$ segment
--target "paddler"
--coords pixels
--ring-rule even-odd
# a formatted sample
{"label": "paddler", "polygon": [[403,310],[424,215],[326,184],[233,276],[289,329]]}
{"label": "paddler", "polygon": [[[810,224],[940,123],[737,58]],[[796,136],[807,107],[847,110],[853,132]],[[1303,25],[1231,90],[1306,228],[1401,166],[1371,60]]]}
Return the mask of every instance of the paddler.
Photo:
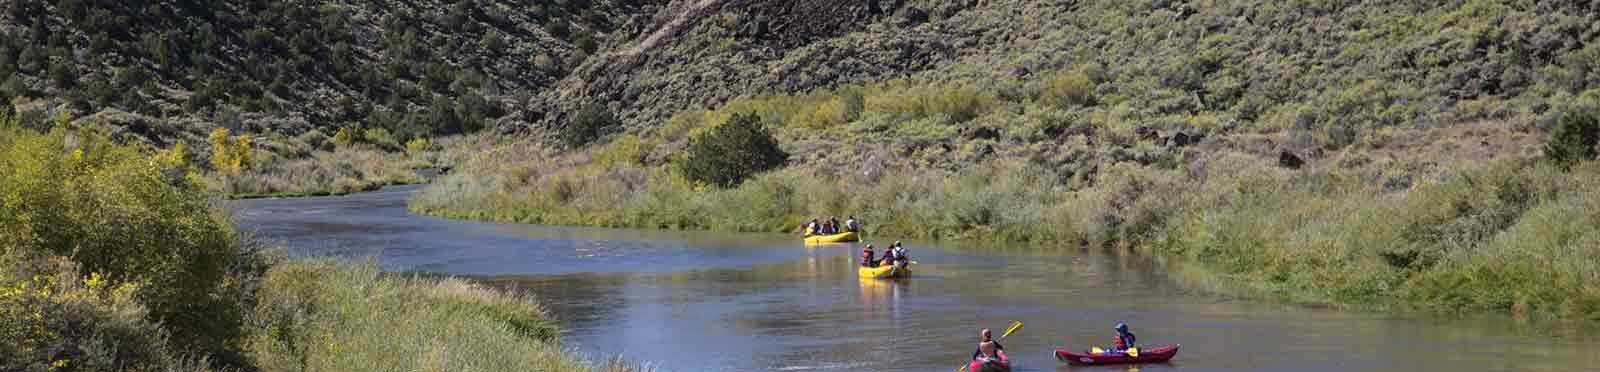
{"label": "paddler", "polygon": [[853,216],[849,216],[845,222],[845,226],[848,232],[857,232],[859,228],[859,221]]}
{"label": "paddler", "polygon": [[904,268],[909,264],[909,258],[903,245],[900,241],[895,241],[888,250],[892,254],[895,259],[894,264],[899,267]]}
{"label": "paddler", "polygon": [[996,343],[992,341],[986,341],[980,343],[978,347],[979,353],[973,360],[968,369],[974,372],[980,372],[994,370],[1006,370],[1004,366],[1008,364],[1009,360],[1003,351],[999,349]]}
{"label": "paddler", "polygon": [[[985,343],[991,343],[999,350],[1003,351],[1003,346],[992,338],[992,331],[986,328],[981,330],[981,339],[980,344]],[[973,357],[976,361],[983,353],[981,346],[980,348],[974,352]]]}
{"label": "paddler", "polygon": [[1117,333],[1111,351],[1116,352],[1125,352],[1127,349],[1135,347],[1136,336],[1130,332],[1127,324],[1123,322],[1119,322],[1114,328]]}
{"label": "paddler", "polygon": [[882,256],[880,266],[890,266],[895,264],[897,257],[894,250],[891,245],[891,247],[885,249],[885,251]]}
{"label": "paddler", "polygon": [[864,248],[862,252],[862,259],[861,264],[863,267],[867,267],[871,268],[876,266],[876,262],[874,260],[874,255],[875,255],[872,244],[867,244]]}

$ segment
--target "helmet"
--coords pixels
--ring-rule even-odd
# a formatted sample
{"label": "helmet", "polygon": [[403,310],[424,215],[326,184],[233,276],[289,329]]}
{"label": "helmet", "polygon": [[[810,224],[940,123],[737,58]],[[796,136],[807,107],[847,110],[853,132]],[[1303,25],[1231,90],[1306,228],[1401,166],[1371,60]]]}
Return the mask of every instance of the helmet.
{"label": "helmet", "polygon": [[1120,332],[1124,333],[1128,332],[1128,327],[1126,323],[1124,322],[1119,322],[1115,327],[1116,330]]}
{"label": "helmet", "polygon": [[981,333],[981,337],[985,339],[992,337],[992,333],[990,329],[984,328],[986,329],[982,329]]}

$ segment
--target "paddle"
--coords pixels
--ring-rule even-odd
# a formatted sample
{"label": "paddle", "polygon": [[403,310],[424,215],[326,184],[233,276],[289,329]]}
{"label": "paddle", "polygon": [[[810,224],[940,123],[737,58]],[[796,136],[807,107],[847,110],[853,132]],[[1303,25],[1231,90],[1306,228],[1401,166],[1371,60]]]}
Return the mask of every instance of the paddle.
{"label": "paddle", "polygon": [[1014,321],[1010,327],[1005,331],[999,339],[1003,339],[1011,334],[1016,331],[1021,329],[1023,327],[1023,323],[1019,321]]}
{"label": "paddle", "polygon": [[[1015,332],[1023,327],[1023,323],[1019,321],[1013,321],[1013,322],[1000,337],[994,340],[995,341],[1003,340],[1006,337]],[[967,366],[963,365],[957,369],[957,372],[967,372]]]}

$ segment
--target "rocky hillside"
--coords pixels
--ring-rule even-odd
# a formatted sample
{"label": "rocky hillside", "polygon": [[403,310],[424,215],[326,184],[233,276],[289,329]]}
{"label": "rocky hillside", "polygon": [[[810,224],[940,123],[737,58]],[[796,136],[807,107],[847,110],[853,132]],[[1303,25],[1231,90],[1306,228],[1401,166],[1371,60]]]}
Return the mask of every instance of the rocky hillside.
{"label": "rocky hillside", "polygon": [[403,137],[460,133],[491,125],[521,102],[559,79],[605,44],[611,30],[652,7],[633,0],[443,0],[223,1],[13,0],[0,3],[0,100],[19,102],[23,111],[50,116],[57,106],[70,110],[72,117],[95,116],[158,139],[217,125],[252,131],[275,130],[293,135],[311,128],[357,124],[385,128]]}
{"label": "rocky hillside", "polygon": [[[460,0],[202,1],[14,0],[0,6],[0,100],[21,97],[22,109],[43,115],[64,102],[78,118],[91,114],[138,132],[162,133],[214,126],[295,133],[309,128],[354,125],[385,128],[402,138],[459,133],[492,126],[547,135],[567,126],[584,107],[602,107],[630,128],[650,128],[691,107],[715,107],[741,96],[796,93],[906,77],[910,84],[960,84],[1002,95],[1036,94],[1061,72],[1073,72],[1083,89],[1076,120],[1084,124],[1121,123],[1158,131],[1215,132],[1225,128],[1269,128],[1293,130],[1304,145],[1343,146],[1380,128],[1505,119],[1546,128],[1560,109],[1589,101],[1583,93],[1600,85],[1597,4],[1559,1],[1503,2],[1470,0],[1395,3],[1230,1],[832,0]],[[996,91],[1019,83],[1026,91]]]}
{"label": "rocky hillside", "polygon": [[1554,119],[1547,113],[1575,103],[1585,91],[1600,86],[1600,47],[1593,42],[1600,33],[1600,5],[1559,1],[1503,2],[1462,0],[1390,3],[1357,2],[1187,1],[1037,1],[1012,0],[922,1],[916,0],[834,1],[693,0],[671,2],[621,34],[614,47],[587,61],[528,106],[524,120],[562,128],[576,106],[604,102],[629,126],[650,127],[689,107],[713,107],[741,95],[796,92],[906,76],[921,83],[958,82],[983,88],[997,87],[996,80],[1048,82],[1050,71],[1074,71],[1088,78],[1084,121],[1124,121],[1152,128],[1201,130],[1256,126],[1304,131],[1306,141],[1338,147],[1384,126],[1429,126],[1482,119],[1524,118],[1544,128]]}
{"label": "rocky hillside", "polygon": [[561,127],[578,107],[596,103],[609,105],[630,127],[658,124],[671,114],[688,107],[713,105],[741,95],[806,91],[846,83],[859,83],[916,73],[952,63],[962,54],[995,52],[995,46],[981,44],[984,25],[964,24],[957,19],[966,8],[978,6],[977,1],[841,1],[698,0],[673,2],[632,26],[625,41],[589,60],[530,105],[527,120]]}

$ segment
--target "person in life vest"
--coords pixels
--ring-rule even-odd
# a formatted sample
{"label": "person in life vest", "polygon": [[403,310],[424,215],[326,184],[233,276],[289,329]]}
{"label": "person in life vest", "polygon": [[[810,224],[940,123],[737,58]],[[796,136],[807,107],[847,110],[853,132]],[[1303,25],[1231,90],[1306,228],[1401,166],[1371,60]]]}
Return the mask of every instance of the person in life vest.
{"label": "person in life vest", "polygon": [[876,267],[876,261],[874,261],[874,253],[872,244],[867,244],[864,248],[862,252],[862,258],[861,265],[865,267]]}
{"label": "person in life vest", "polygon": [[890,248],[886,248],[882,256],[880,266],[885,266],[894,265],[897,259],[894,251],[891,246]]}
{"label": "person in life vest", "polygon": [[[981,330],[981,339],[980,343],[992,343],[998,350],[1003,351],[1003,346],[997,341],[992,339],[992,331],[986,328]],[[976,361],[983,353],[981,347],[973,353],[973,357]]]}
{"label": "person in life vest", "polygon": [[909,258],[906,254],[906,251],[903,245],[900,241],[895,241],[889,249],[895,258],[894,264],[902,268],[906,267],[909,263]]}
{"label": "person in life vest", "polygon": [[1126,323],[1119,322],[1115,327],[1117,333],[1111,351],[1116,352],[1122,352],[1130,348],[1135,347],[1136,336],[1128,330],[1129,328]]}
{"label": "person in life vest", "polygon": [[1007,369],[1003,366],[1009,364],[1009,359],[1002,350],[1001,351],[993,341],[986,341],[980,343],[978,347],[979,353],[973,360],[969,367],[969,371],[978,372],[997,370],[1003,371]]}
{"label": "person in life vest", "polygon": [[842,226],[835,216],[829,216],[829,224],[832,229],[830,233],[835,234],[840,233]]}
{"label": "person in life vest", "polygon": [[810,222],[806,224],[805,229],[805,235],[809,236],[814,235],[819,235],[821,231],[821,226],[817,219],[813,218]]}
{"label": "person in life vest", "polygon": [[859,229],[859,221],[856,220],[854,216],[849,216],[845,222],[845,226],[848,231],[853,232],[857,232]]}

